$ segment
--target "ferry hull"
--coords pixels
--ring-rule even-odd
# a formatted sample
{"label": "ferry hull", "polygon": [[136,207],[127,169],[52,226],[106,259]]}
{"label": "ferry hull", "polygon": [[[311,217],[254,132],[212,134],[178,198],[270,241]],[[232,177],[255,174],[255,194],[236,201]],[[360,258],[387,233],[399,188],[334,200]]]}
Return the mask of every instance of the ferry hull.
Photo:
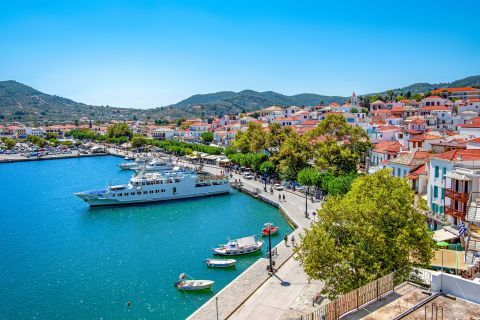
{"label": "ferry hull", "polygon": [[194,194],[178,195],[174,195],[166,197],[159,198],[141,199],[131,199],[133,200],[124,199],[120,200],[116,199],[112,199],[92,197],[90,195],[86,194],[77,193],[76,195],[83,200],[88,203],[90,207],[111,206],[116,206],[138,204],[153,203],[172,200],[192,198],[200,197],[204,197],[225,194],[231,193],[229,188],[224,190],[214,190],[202,193]]}

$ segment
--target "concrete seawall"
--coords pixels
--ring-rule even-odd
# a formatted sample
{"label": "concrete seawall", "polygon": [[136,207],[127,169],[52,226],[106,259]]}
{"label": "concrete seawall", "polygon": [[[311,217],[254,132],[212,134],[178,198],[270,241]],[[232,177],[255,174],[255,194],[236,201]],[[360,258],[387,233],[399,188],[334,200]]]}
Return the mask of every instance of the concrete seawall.
{"label": "concrete seawall", "polygon": [[41,157],[21,158],[6,157],[5,155],[1,156],[0,157],[0,163],[6,163],[23,162],[34,161],[55,160],[63,159],[76,158],[84,157],[105,156],[110,154],[108,153],[98,153],[94,154],[72,154],[45,156]]}

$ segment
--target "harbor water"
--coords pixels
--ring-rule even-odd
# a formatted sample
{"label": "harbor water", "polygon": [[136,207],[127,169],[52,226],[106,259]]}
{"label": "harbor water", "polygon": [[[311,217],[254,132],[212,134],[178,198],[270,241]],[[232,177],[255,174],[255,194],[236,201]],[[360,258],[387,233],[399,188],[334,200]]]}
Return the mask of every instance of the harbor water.
{"label": "harbor water", "polygon": [[[211,255],[212,248],[226,242],[228,237],[235,238],[260,234],[264,223],[271,222],[280,227],[280,233],[273,237],[273,244],[280,242],[292,229],[278,210],[249,196],[234,190],[228,195],[143,205],[90,209],[87,204],[74,196],[74,192],[103,188],[107,185],[127,182],[133,172],[120,170],[117,166],[123,159],[107,156],[0,164],[0,277],[0,319],[184,319],[258,259],[265,256],[267,241],[261,253],[237,258],[237,266],[230,269],[208,269],[203,262]],[[197,279],[210,279],[216,282],[211,292],[195,293],[179,292],[173,285],[182,271]]]}

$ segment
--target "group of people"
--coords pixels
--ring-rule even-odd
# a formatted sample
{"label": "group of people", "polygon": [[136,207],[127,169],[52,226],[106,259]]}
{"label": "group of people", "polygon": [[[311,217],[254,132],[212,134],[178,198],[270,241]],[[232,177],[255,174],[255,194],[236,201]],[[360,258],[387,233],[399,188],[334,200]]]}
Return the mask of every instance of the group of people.
{"label": "group of people", "polygon": [[279,199],[279,202],[281,202],[282,200],[283,197],[283,201],[286,201],[286,199],[285,194],[281,195],[281,194],[278,195]]}
{"label": "group of people", "polygon": [[[293,247],[297,246],[295,244],[295,238],[292,234],[291,241]],[[284,239],[285,245],[288,246],[288,237],[286,234],[283,239]]]}

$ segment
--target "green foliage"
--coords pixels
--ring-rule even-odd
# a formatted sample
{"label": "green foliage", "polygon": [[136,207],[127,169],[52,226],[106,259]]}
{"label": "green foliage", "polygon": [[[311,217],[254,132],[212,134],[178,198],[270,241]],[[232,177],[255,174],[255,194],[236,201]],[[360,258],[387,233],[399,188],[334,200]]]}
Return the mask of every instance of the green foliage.
{"label": "green foliage", "polygon": [[211,143],[214,139],[214,134],[212,132],[206,131],[208,132],[203,132],[200,136],[201,140],[206,143]]}
{"label": "green foliage", "polygon": [[91,130],[82,128],[83,129],[75,129],[66,134],[68,136],[70,136],[76,139],[83,140],[97,140],[98,138],[97,134]]}
{"label": "green foliage", "polygon": [[276,167],[274,163],[268,160],[262,163],[261,164],[259,170],[262,174],[269,175],[271,175],[275,173],[276,169]]}
{"label": "green foliage", "polygon": [[224,152],[225,156],[227,156],[228,158],[229,155],[237,153],[237,151],[234,147],[230,146],[229,146],[225,148]]}
{"label": "green foliage", "polygon": [[233,143],[233,147],[241,152],[246,153],[255,153],[266,149],[266,139],[267,135],[260,123],[254,122],[249,122],[246,131],[242,132],[242,131],[237,132],[236,137]]}
{"label": "green foliage", "polygon": [[337,175],[346,174],[353,172],[357,172],[357,166],[361,158],[372,145],[369,140],[367,133],[362,128],[347,124],[343,115],[331,114],[321,121],[318,126],[307,134],[308,138],[315,142],[314,149],[316,164],[320,169],[332,172]]}
{"label": "green foliage", "polygon": [[58,139],[58,134],[53,132],[47,132],[45,135],[45,139],[49,140],[52,139]]}
{"label": "green foliage", "polygon": [[352,107],[350,111],[352,113],[358,113],[359,112],[358,108],[354,107]]}
{"label": "green foliage", "polygon": [[26,140],[38,146],[39,147],[43,147],[47,144],[47,140],[44,139],[40,137],[33,135],[29,135]]}
{"label": "green foliage", "polygon": [[323,281],[324,285],[322,292],[331,299],[350,291],[391,272],[414,265],[425,267],[429,265],[435,245],[425,223],[425,218],[413,204],[414,193],[408,183],[403,179],[392,177],[389,170],[381,170],[374,174],[361,177],[355,180],[350,191],[343,196],[329,196],[318,213],[319,222],[306,230],[299,247],[295,249],[298,259],[309,277]]}
{"label": "green foliage", "polygon": [[195,144],[183,142],[172,140],[164,140],[158,141],[160,140],[147,139],[146,141],[148,145],[152,145],[164,150],[168,153],[172,153],[181,156],[189,154],[194,151],[206,153],[214,155],[220,155],[224,149],[218,147],[209,146],[201,144]]}
{"label": "green foliage", "polygon": [[255,171],[260,171],[261,167],[261,164],[267,160],[268,158],[265,154],[261,153],[235,153],[237,154],[233,154],[229,155],[229,159],[230,159],[232,163],[245,167],[248,167]]}
{"label": "green foliage", "polygon": [[1,139],[5,146],[8,150],[12,149],[16,144],[18,142],[14,139],[13,139],[6,137],[2,137]]}
{"label": "green foliage", "polygon": [[353,172],[345,175],[341,175],[337,176],[330,172],[324,172],[319,175],[317,186],[319,187],[329,195],[342,195],[347,193],[351,188],[352,183],[358,176]]}
{"label": "green foliage", "polygon": [[126,137],[128,141],[129,140],[133,137],[133,133],[132,131],[126,123],[116,123],[107,128],[106,137],[108,139],[113,139]]}
{"label": "green foliage", "polygon": [[318,184],[319,176],[320,175],[317,169],[311,167],[307,167],[298,172],[297,178],[297,182],[304,186],[311,187],[309,186],[314,186]]}
{"label": "green foliage", "polygon": [[140,135],[136,135],[132,138],[131,143],[131,147],[134,148],[140,148],[146,145],[147,142],[145,137],[144,137]]}
{"label": "green foliage", "polygon": [[278,164],[280,175],[283,179],[290,181],[295,181],[299,172],[304,168],[309,166],[308,161],[313,157],[313,149],[311,144],[306,140],[305,136],[301,136],[293,130],[285,139],[276,155],[272,157],[273,161]]}

